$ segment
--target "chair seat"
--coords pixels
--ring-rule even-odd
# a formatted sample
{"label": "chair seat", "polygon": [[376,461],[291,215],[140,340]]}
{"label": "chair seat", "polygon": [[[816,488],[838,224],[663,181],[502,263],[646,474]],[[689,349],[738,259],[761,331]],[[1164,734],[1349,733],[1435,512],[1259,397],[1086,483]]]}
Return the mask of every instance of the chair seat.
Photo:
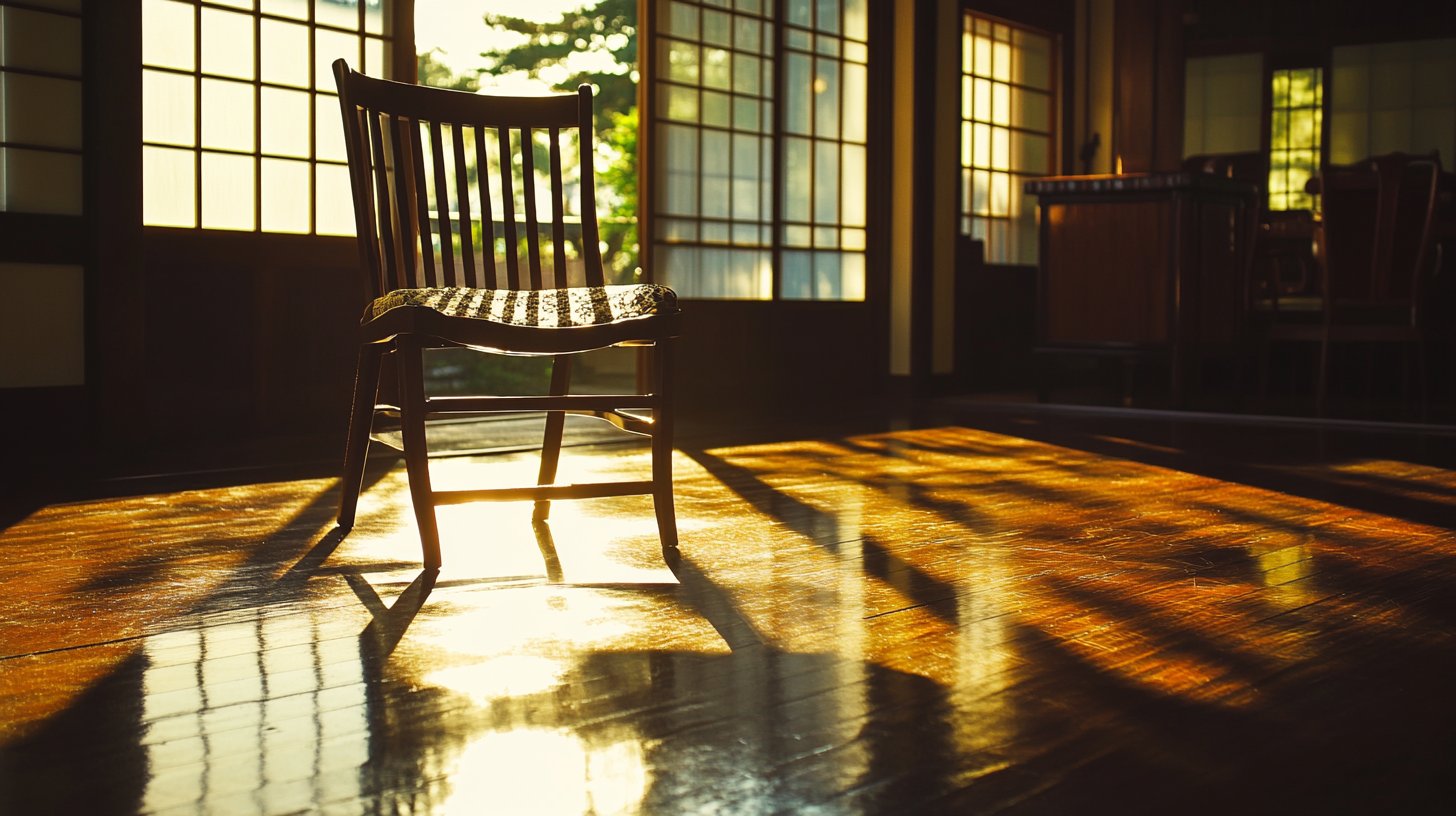
{"label": "chair seat", "polygon": [[678,311],[676,295],[669,287],[655,284],[632,285],[536,290],[509,290],[456,287],[399,289],[374,300],[366,314],[365,324],[398,307],[424,307],[447,317],[466,318],[519,327],[558,328],[607,325],[636,318],[672,314]]}

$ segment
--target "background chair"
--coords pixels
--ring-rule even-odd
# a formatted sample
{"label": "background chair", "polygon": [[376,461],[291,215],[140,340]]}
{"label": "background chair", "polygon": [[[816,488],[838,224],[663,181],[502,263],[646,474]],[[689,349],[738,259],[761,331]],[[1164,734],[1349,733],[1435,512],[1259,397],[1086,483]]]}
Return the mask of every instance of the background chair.
{"label": "background chair", "polygon": [[1427,384],[1424,340],[1429,330],[1429,282],[1441,263],[1434,230],[1441,170],[1439,157],[1392,153],[1347,166],[1331,166],[1307,184],[1307,191],[1321,195],[1322,220],[1316,231],[1317,256],[1322,274],[1318,305],[1319,319],[1296,322],[1287,312],[1275,311],[1266,331],[1267,340],[1319,343],[1316,391],[1316,415],[1323,416],[1327,401],[1330,350],[1333,343],[1404,344],[1415,349],[1424,411]]}
{"label": "background chair", "polygon": [[[675,561],[677,540],[672,488],[672,338],[679,334],[680,318],[672,290],[658,285],[605,286],[594,203],[591,88],[583,84],[577,94],[524,98],[491,97],[363,77],[338,59],[333,65],[344,123],[360,253],[371,300],[364,316],[337,524],[352,528],[371,431],[377,416],[399,417],[410,487],[427,568],[442,564],[434,506],[486,500],[534,500],[536,520],[545,520],[552,500],[652,494],[664,559]],[[538,484],[530,487],[436,492],[431,488],[424,421],[440,416],[547,410]],[[422,350],[461,346],[498,353],[554,356],[549,396],[431,397],[424,390]],[[566,412],[600,417],[624,430],[652,437],[652,479],[578,485],[554,485]],[[646,346],[653,350],[649,393],[605,396],[569,394],[571,355],[612,346]],[[584,263],[585,286],[569,287],[561,134],[574,129],[578,135],[580,236],[577,253]],[[535,167],[546,153],[550,179],[550,288],[543,265]],[[385,357],[393,357],[399,392],[393,401],[379,374]],[[513,168],[519,168],[524,224],[519,229]],[[498,200],[491,199],[491,167],[498,168]],[[504,270],[497,268],[497,237],[503,238]],[[524,242],[526,269],[517,260]],[[651,419],[628,412],[651,410]]]}

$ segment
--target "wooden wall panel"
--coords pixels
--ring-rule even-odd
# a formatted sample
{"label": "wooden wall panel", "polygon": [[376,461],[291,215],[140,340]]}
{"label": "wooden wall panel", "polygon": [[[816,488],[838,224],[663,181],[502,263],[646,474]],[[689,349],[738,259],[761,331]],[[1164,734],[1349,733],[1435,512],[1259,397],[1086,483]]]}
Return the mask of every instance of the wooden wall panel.
{"label": "wooden wall panel", "polygon": [[1167,201],[1108,203],[1047,206],[1050,241],[1059,251],[1047,254],[1046,340],[1055,343],[1158,343],[1168,341],[1168,270],[1172,204]]}
{"label": "wooden wall panel", "polygon": [[1120,160],[1123,173],[1141,173],[1177,170],[1181,162],[1183,109],[1182,0],[1117,0],[1115,16],[1114,115],[1113,159],[1115,172]]}

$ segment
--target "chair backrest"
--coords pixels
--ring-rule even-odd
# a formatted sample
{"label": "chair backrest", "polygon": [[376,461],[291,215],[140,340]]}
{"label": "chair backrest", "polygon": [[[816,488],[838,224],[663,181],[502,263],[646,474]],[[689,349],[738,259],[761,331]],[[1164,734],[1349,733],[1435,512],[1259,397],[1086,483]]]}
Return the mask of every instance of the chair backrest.
{"label": "chair backrest", "polygon": [[1326,297],[1329,302],[1364,302],[1373,304],[1416,303],[1421,294],[1422,280],[1433,266],[1436,208],[1441,170],[1439,157],[1394,153],[1363,160],[1353,165],[1328,167],[1309,189],[1320,194],[1323,226],[1321,253],[1325,268]]}
{"label": "chair backrest", "polygon": [[[380,80],[356,73],[341,58],[333,64],[342,112],[362,265],[368,274],[372,298],[400,288],[451,286],[503,289],[541,289],[545,284],[535,178],[541,151],[549,153],[552,285],[566,287],[568,253],[561,145],[563,132],[578,131],[580,237],[576,254],[583,262],[586,286],[603,286],[604,280],[594,200],[591,87],[583,84],[575,94],[534,97],[495,97]],[[504,239],[504,269],[497,268],[496,238]],[[492,200],[491,166],[498,167],[498,200]],[[517,173],[524,213],[516,212]],[[523,237],[527,256],[524,271],[519,257]],[[549,137],[544,148],[535,137],[543,132]]]}

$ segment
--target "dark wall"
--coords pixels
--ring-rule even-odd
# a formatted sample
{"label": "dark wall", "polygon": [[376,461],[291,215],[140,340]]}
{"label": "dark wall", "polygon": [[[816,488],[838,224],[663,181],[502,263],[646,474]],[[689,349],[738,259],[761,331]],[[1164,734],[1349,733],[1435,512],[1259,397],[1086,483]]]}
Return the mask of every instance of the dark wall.
{"label": "dark wall", "polygon": [[1267,40],[1275,49],[1326,48],[1339,45],[1422,39],[1435,39],[1456,36],[1456,4],[1415,0],[1391,0],[1387,3],[1367,0],[1282,0],[1278,2],[1255,0],[1184,0],[1186,38],[1190,43],[1226,40]]}

